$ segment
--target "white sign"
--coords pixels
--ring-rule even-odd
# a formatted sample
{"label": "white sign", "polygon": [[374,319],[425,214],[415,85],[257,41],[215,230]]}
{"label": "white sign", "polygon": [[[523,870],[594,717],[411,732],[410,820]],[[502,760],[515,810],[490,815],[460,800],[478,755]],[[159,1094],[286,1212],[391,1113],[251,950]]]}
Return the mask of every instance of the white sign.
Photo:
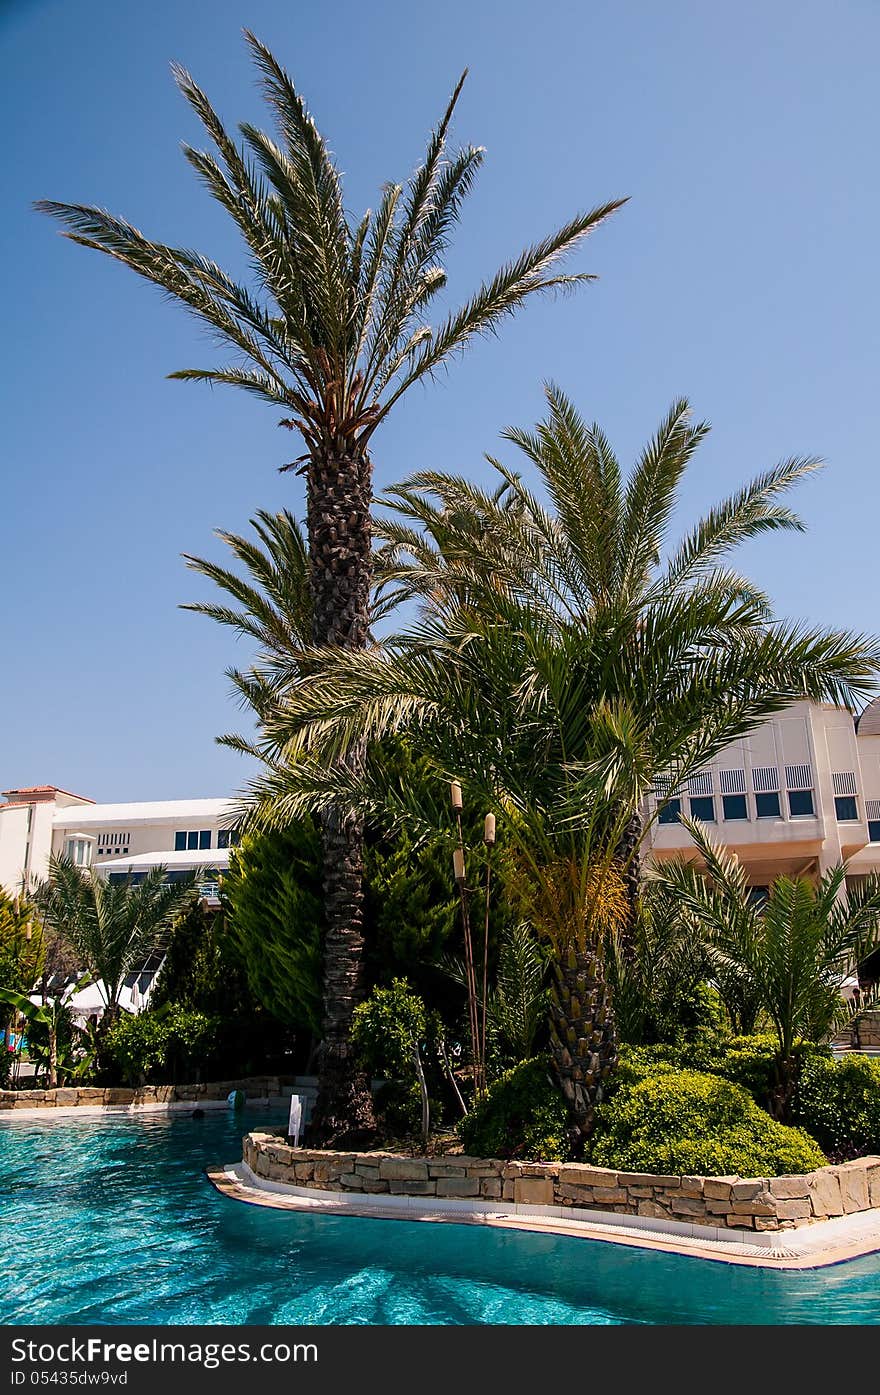
{"label": "white sign", "polygon": [[298,1148],[303,1116],[303,1097],[294,1093],[291,1097],[288,1135],[293,1141],[293,1146]]}

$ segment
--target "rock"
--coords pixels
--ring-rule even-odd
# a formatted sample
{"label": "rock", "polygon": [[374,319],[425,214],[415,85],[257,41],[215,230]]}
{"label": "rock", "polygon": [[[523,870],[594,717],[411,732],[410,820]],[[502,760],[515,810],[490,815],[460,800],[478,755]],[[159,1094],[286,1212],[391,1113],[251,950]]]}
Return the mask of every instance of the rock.
{"label": "rock", "polygon": [[732,1186],[738,1179],[729,1177],[727,1178],[708,1178],[704,1179],[703,1194],[706,1199],[730,1201],[731,1197]]}
{"label": "rock", "polygon": [[756,1198],[767,1189],[767,1182],[763,1179],[749,1179],[734,1182],[731,1187],[731,1197],[734,1202],[741,1202]]}
{"label": "rock", "polygon": [[774,1197],[785,1200],[808,1199],[809,1191],[807,1180],[805,1176],[791,1175],[787,1175],[769,1179],[768,1183],[769,1191]]}
{"label": "rock", "polygon": [[383,1180],[396,1181],[411,1180],[428,1181],[428,1169],[426,1160],[397,1158],[390,1158],[380,1161],[378,1176]]}
{"label": "rock", "polygon": [[810,1202],[807,1197],[778,1200],[776,1207],[776,1216],[781,1220],[805,1219],[811,1217],[812,1213]]}
{"label": "rock", "polygon": [[[461,1177],[459,1178],[438,1178],[435,1183],[437,1196],[454,1197],[472,1197],[480,1194],[481,1180],[475,1177]],[[486,1179],[487,1181],[494,1180],[498,1183],[500,1196],[500,1179]]]}
{"label": "rock", "polygon": [[859,1212],[868,1209],[869,1197],[866,1172],[859,1159],[859,1166],[847,1165],[838,1169],[842,1202],[845,1213]]}
{"label": "rock", "polygon": [[640,1216],[659,1219],[669,1219],[670,1215],[670,1208],[665,1208],[655,1200],[640,1200],[637,1209],[637,1214]]}
{"label": "rock", "polygon": [[552,1179],[530,1178],[517,1178],[514,1184],[514,1201],[519,1204],[542,1205],[552,1205],[554,1198],[554,1189]]}
{"label": "rock", "polygon": [[825,1168],[807,1175],[809,1192],[813,1215],[819,1219],[823,1219],[844,1214],[839,1177],[835,1168]]}

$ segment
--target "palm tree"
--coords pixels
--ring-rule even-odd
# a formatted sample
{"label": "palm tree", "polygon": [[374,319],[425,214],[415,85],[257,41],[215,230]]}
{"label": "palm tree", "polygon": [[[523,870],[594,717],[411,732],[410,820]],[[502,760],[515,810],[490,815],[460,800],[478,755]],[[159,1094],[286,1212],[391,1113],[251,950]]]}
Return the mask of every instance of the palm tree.
{"label": "palm tree", "polygon": [[776,877],[765,900],[759,901],[752,895],[744,869],[735,856],[713,840],[706,827],[695,821],[683,820],[701,857],[704,870],[679,860],[658,869],[653,877],[698,921],[707,936],[710,956],[721,971],[719,980],[739,979],[741,996],[754,1002],[771,1023],[777,1039],[779,1085],[773,1104],[778,1117],[787,1118],[797,1074],[796,1041],[824,1042],[871,1003],[852,1011],[842,998],[842,983],[880,942],[880,877],[868,877],[853,888],[846,888],[846,864],[836,865],[813,882],[804,877]]}
{"label": "palm tree", "polygon": [[195,882],[194,875],[166,884],[164,867],[153,868],[138,884],[129,879],[112,883],[96,872],[80,868],[66,857],[51,855],[48,879],[38,885],[35,897],[45,925],[66,941],[91,980],[96,980],[106,1006],[101,1021],[102,1036],[119,1014],[121,993],[127,976],[139,969],[146,959],[165,944],[173,923],[192,894]]}
{"label": "palm tree", "polygon": [[[260,509],[250,521],[258,541],[220,529],[216,534],[227,545],[244,569],[244,574],[189,554],[183,554],[189,567],[214,582],[234,604],[205,602],[185,604],[180,608],[203,614],[255,642],[257,648],[252,665],[246,672],[232,666],[226,671],[244,707],[250,708],[257,721],[268,714],[279,699],[279,679],[295,662],[296,656],[311,645],[313,614],[307,544],[302,528],[288,509],[272,513]],[[253,745],[235,734],[219,738],[220,742],[251,755]]]}
{"label": "palm tree", "polygon": [[[541,431],[573,433],[578,449],[532,451],[554,508],[546,508],[508,470],[500,495],[451,476],[421,476],[396,494],[414,542],[398,573],[386,551],[382,583],[423,599],[418,617],[371,651],[309,655],[304,670],[291,674],[283,706],[266,728],[267,773],[253,781],[250,801],[261,817],[281,823],[309,809],[356,808],[381,822],[433,829],[416,790],[391,778],[374,757],[375,743],[389,735],[405,736],[439,778],[465,780],[474,806],[498,810],[524,915],[551,947],[553,957],[552,1042],[558,1074],[582,1135],[587,1135],[618,1049],[603,954],[606,936],[626,922],[624,836],[633,812],[662,773],[681,781],[798,695],[854,703],[875,684],[880,646],[857,636],[774,621],[759,590],[718,561],[735,540],[798,523],[775,499],[812,464],[787,461],[710,512],[662,565],[656,559],[679,479],[705,428],[690,428],[683,404],[673,409],[625,486],[598,427],[581,434],[572,408],[556,393],[550,403],[556,419]],[[373,747],[357,770],[339,763],[348,751],[367,742]],[[625,513],[627,554],[617,552],[623,528],[614,503]],[[424,581],[416,546],[427,549]]]}
{"label": "palm tree", "polygon": [[[63,222],[70,239],[115,258],[180,302],[236,353],[234,361],[218,368],[180,370],[172,377],[237,386],[284,412],[282,423],[302,436],[306,453],[285,468],[301,467],[306,479],[314,644],[358,651],[367,644],[371,574],[371,437],[409,388],[434,374],[477,335],[491,331],[535,293],[572,287],[592,277],[558,273],[557,262],[624,202],[618,199],[581,214],[510,261],[434,328],[426,321],[429,309],[446,284],[444,252],[484,157],[479,147],[447,154],[448,131],[464,80],[463,75],[408,185],[385,184],[377,209],[352,223],[344,207],[340,173],[291,78],[267,48],[245,32],[278,133],[278,140],[244,122],[242,147],[227,133],[204,93],[185,70],[175,66],[176,81],[215,145],[218,155],[184,146],[184,153],[209,192],[235,221],[249,252],[254,284],[243,286],[202,254],[150,240],[130,224],[96,207],[42,201],[37,207]],[[360,993],[363,952],[362,825],[355,812],[344,818],[330,806],[323,815],[325,886],[328,926],[325,981],[325,1047],[313,1133],[328,1142],[370,1134],[372,1113],[366,1077],[354,1067],[349,1040],[352,1011]],[[360,750],[353,747],[346,759],[357,766]]]}
{"label": "palm tree", "polygon": [[[387,606],[417,596],[432,610],[450,599],[457,605],[491,608],[499,591],[533,606],[554,626],[574,635],[589,616],[596,698],[628,703],[634,712],[646,712],[652,699],[663,705],[654,721],[684,735],[692,717],[693,685],[704,682],[704,654],[728,655],[732,685],[745,664],[745,706],[767,717],[797,697],[845,698],[834,676],[834,653],[851,647],[851,637],[770,623],[770,602],[755,586],[726,563],[738,544],[770,531],[802,529],[801,521],[779,498],[820,465],[814,458],[786,459],[710,510],[675,547],[668,535],[688,466],[710,427],[691,423],[688,401],[677,400],[627,476],[598,424],[589,424],[558,386],[547,386],[548,417],[533,432],[512,428],[503,435],[525,455],[551,508],[510,469],[488,456],[498,487],[481,491],[463,477],[435,472],[419,472],[391,491],[385,501],[394,516],[383,524],[384,544],[376,556],[380,595]],[[627,885],[628,913],[618,939],[622,952],[632,958],[637,933],[642,822],[638,807],[628,807],[618,852]],[[698,706],[702,728],[689,726],[688,753],[718,748],[719,723],[732,732],[737,721],[719,689]],[[731,702],[735,708],[741,695],[731,686]],[[825,673],[811,671],[817,658]]]}

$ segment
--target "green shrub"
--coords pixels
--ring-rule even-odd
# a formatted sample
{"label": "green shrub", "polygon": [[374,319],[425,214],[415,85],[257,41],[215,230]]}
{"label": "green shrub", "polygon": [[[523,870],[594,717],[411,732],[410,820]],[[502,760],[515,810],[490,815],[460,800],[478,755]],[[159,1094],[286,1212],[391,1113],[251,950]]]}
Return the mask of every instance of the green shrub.
{"label": "green shrub", "polygon": [[427,1032],[427,1016],[424,1001],[413,992],[405,979],[396,977],[389,988],[375,988],[367,1000],[355,1008],[352,1021],[352,1044],[362,1065],[373,1074],[409,1081],[417,1077],[415,1053]]}
{"label": "green shrub", "polygon": [[546,1059],[539,1057],[519,1064],[494,1081],[487,1094],[459,1124],[459,1130],[466,1153],[474,1156],[555,1161],[564,1161],[569,1157],[568,1110]]}
{"label": "green shrub", "polygon": [[199,1075],[201,1062],[211,1050],[218,1025],[217,1020],[202,1013],[173,1006],[156,1011],[121,1017],[109,1029],[106,1041],[106,1051],[128,1084],[137,1085],[150,1081],[169,1083],[180,1079],[181,1074]]}
{"label": "green shrub", "polygon": [[809,1171],[826,1163],[817,1143],[802,1129],[786,1127],[773,1121],[741,1086],[707,1073],[668,1070],[620,1087],[609,1102],[599,1107],[596,1131],[591,1141],[590,1160],[597,1166],[644,1172],[719,1175],[764,1176]]}
{"label": "green shrub", "polygon": [[850,1056],[836,1062],[829,1057],[814,1055],[803,1061],[793,1104],[793,1117],[816,1138],[822,1147],[837,1161],[880,1151],[880,1059]]}
{"label": "green shrub", "polygon": [[[744,1087],[762,1108],[768,1109],[779,1082],[777,1067],[779,1048],[777,1038],[771,1033],[757,1033],[730,1039],[715,1059],[704,1068]],[[827,1049],[810,1042],[798,1041],[793,1047],[799,1070],[806,1060],[828,1056]]]}

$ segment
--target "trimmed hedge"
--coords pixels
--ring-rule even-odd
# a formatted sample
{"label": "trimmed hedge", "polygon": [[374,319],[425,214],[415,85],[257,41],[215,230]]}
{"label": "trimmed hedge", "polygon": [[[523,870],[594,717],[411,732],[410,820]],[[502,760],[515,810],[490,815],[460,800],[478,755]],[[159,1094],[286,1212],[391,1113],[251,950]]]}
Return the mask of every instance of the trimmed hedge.
{"label": "trimmed hedge", "polygon": [[880,1153],[880,1058],[848,1056],[836,1062],[828,1057],[813,1055],[803,1061],[793,1104],[793,1117],[815,1137],[822,1147],[838,1161],[871,1153]]}
{"label": "trimmed hedge", "polygon": [[485,1096],[459,1124],[459,1133],[466,1153],[475,1156],[542,1161],[566,1161],[570,1154],[568,1132],[569,1123],[567,1107],[546,1058],[536,1058],[521,1063],[497,1079]]}
{"label": "trimmed hedge", "polygon": [[802,1129],[779,1125],[766,1114],[743,1087],[712,1074],[668,1069],[632,1083],[623,1081],[611,1100],[599,1108],[596,1132],[591,1141],[590,1160],[594,1165],[621,1170],[673,1174],[764,1176],[808,1172],[827,1163],[817,1143]]}

